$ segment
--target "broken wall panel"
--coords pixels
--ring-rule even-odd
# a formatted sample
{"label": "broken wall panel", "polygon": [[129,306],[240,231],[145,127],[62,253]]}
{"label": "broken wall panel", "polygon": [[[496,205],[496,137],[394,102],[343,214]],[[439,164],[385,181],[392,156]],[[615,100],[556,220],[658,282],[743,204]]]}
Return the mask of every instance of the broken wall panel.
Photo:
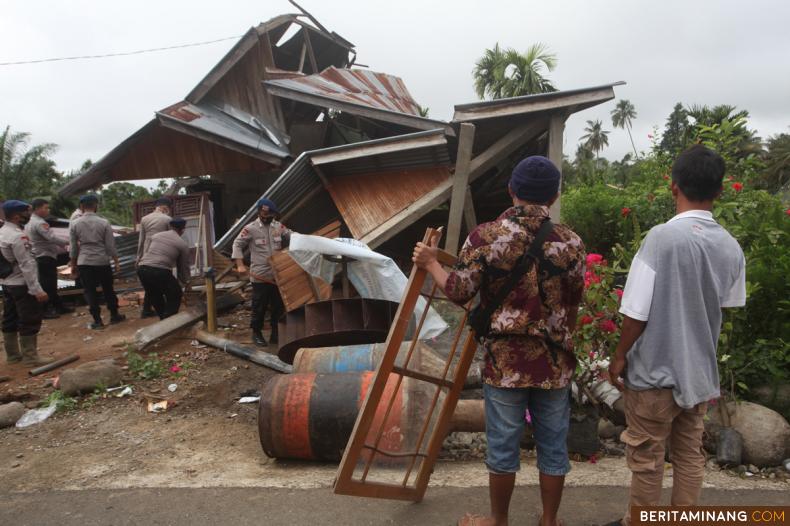
{"label": "broken wall panel", "polygon": [[435,188],[450,177],[449,167],[445,166],[415,168],[407,170],[352,175],[334,176],[329,178],[329,192],[339,211],[354,238],[360,239],[377,227]]}

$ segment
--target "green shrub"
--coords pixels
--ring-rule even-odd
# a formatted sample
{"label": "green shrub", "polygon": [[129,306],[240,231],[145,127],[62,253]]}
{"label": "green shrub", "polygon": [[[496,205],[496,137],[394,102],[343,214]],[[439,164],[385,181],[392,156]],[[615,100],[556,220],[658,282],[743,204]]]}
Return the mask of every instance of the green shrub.
{"label": "green shrub", "polygon": [[165,374],[166,370],[165,366],[158,358],[157,353],[151,353],[145,358],[136,353],[129,351],[127,357],[129,371],[140,379],[148,380],[157,378]]}

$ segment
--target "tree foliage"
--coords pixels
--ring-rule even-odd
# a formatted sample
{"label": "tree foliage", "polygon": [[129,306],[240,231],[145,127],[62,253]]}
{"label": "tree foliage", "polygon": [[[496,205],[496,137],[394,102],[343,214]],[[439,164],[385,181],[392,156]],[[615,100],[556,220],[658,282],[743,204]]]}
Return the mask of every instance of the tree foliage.
{"label": "tree foliage", "polygon": [[587,126],[583,129],[586,133],[581,138],[584,142],[585,147],[594,152],[597,158],[601,150],[605,147],[609,145],[608,138],[609,131],[603,129],[603,123],[599,120],[587,120]]}
{"label": "tree foliage", "polygon": [[634,106],[628,99],[621,99],[616,106],[611,112],[613,127],[625,129],[627,132],[634,151],[634,155],[638,158],[638,154],[635,146],[631,132],[632,125],[632,121],[637,118],[637,114]]}
{"label": "tree foliage", "polygon": [[56,145],[49,143],[30,145],[30,134],[25,132],[12,132],[8,125],[0,137],[0,199],[5,200],[11,199],[30,200],[36,197],[50,197],[62,182],[62,174],[56,170],[54,161],[49,157],[57,149]]}
{"label": "tree foliage", "polygon": [[545,72],[551,72],[556,68],[557,59],[547,46],[541,43],[537,43],[530,46],[524,54],[512,48],[502,49],[497,42],[492,49],[486,49],[482,57],[477,61],[473,70],[474,87],[479,98],[483,99],[487,96],[493,99],[551,92],[558,90],[553,83],[545,76]]}

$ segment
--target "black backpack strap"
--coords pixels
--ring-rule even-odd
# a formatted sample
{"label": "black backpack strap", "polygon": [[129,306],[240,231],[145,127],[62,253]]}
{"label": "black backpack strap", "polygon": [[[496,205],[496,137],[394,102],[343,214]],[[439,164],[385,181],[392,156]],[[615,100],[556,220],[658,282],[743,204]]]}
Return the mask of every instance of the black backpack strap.
{"label": "black backpack strap", "polygon": [[534,239],[526,251],[519,259],[516,265],[510,273],[508,281],[498,290],[497,294],[493,300],[487,304],[485,309],[481,314],[481,318],[485,320],[490,324],[490,317],[494,312],[505,300],[529,269],[530,264],[543,258],[542,246],[554,226],[552,222],[547,219],[541,225]]}

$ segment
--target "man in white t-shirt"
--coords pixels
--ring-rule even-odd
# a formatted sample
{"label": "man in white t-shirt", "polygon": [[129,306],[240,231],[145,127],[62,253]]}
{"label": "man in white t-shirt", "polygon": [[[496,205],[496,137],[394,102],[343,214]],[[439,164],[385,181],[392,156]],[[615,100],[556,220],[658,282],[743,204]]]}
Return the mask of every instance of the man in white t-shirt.
{"label": "man in white t-shirt", "polygon": [[629,526],[631,506],[658,506],[661,494],[666,442],[670,446],[673,474],[672,506],[697,505],[704,475],[705,458],[702,448],[703,419],[708,401],[720,396],[716,349],[722,322],[722,308],[743,306],[746,300],[744,255],[736,240],[712,218],[713,201],[721,194],[725,163],[717,153],[701,145],[695,145],[680,154],[673,165],[671,189],[676,202],[676,215],[667,222],[651,229],[631,265],[620,308],[624,317],[620,339],[609,369],[610,381],[624,393],[627,427],[620,438],[626,443],[627,462],[632,472],[629,510],[620,523]]}

